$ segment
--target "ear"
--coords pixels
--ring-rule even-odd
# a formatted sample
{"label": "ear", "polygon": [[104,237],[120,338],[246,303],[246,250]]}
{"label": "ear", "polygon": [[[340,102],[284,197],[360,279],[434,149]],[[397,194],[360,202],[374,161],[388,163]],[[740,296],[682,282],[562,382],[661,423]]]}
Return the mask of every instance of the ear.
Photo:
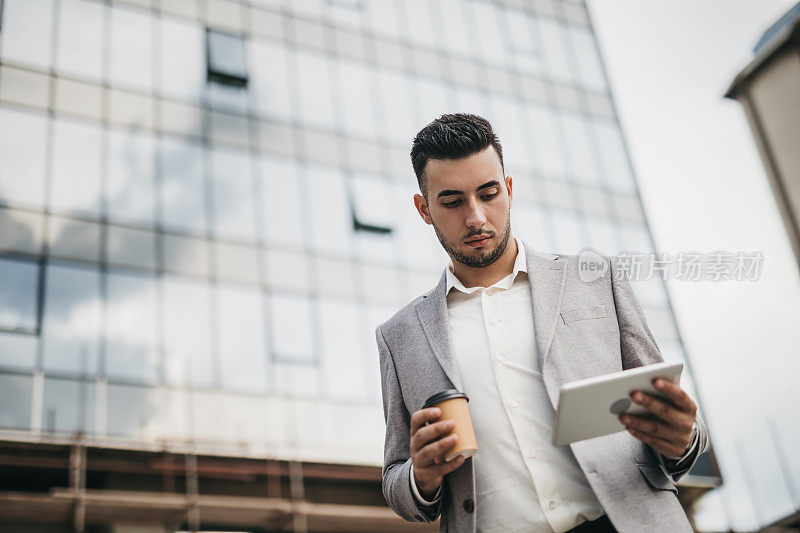
{"label": "ear", "polygon": [[432,221],[429,210],[427,202],[424,197],[420,194],[415,194],[413,200],[414,198],[414,204],[418,212],[425,223],[432,226]]}
{"label": "ear", "polygon": [[512,202],[513,196],[513,180],[511,176],[509,175],[510,176],[506,176],[505,181],[507,188],[509,200],[509,205],[510,207]]}

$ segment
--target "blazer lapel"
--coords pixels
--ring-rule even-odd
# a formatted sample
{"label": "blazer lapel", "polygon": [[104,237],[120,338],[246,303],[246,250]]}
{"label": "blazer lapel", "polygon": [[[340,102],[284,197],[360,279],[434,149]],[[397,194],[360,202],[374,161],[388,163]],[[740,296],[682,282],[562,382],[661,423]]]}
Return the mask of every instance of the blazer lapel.
{"label": "blazer lapel", "polygon": [[528,244],[524,242],[525,246],[528,274],[531,294],[533,318],[538,360],[541,368],[544,373],[546,359],[552,342],[561,306],[566,271],[564,262],[558,258],[546,259],[536,255]]}
{"label": "blazer lapel", "polygon": [[449,337],[449,325],[447,313],[446,294],[446,275],[443,273],[438,285],[417,304],[416,309],[421,326],[440,365],[449,379],[458,390],[462,390],[462,384],[455,365],[450,346]]}

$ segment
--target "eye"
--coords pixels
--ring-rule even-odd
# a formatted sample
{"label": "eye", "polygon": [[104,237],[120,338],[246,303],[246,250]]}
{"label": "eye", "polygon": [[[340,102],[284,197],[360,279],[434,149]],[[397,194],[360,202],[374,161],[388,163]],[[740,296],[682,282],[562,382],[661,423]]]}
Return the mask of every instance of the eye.
{"label": "eye", "polygon": [[483,200],[490,200],[494,198],[500,193],[497,192],[495,192],[490,194],[484,195],[482,197]]}
{"label": "eye", "polygon": [[442,205],[447,208],[454,208],[461,204],[459,199],[448,202],[444,202]]}

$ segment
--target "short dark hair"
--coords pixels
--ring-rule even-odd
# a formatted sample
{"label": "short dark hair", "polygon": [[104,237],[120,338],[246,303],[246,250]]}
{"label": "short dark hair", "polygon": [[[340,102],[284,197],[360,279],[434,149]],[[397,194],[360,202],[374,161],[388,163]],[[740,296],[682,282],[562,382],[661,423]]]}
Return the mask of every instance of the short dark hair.
{"label": "short dark hair", "polygon": [[411,152],[411,159],[420,190],[427,200],[427,182],[424,173],[428,160],[433,159],[461,159],[482,151],[489,146],[493,146],[503,167],[502,148],[498,137],[494,132],[488,120],[478,115],[463,113],[445,114],[434,120],[419,131],[413,140]]}

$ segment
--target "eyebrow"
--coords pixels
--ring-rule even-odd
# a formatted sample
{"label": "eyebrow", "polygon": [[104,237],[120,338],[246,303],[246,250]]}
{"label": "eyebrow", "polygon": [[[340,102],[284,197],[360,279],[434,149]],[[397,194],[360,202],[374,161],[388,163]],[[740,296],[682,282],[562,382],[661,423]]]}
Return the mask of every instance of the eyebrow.
{"label": "eyebrow", "polygon": [[[437,199],[445,196],[458,195],[464,194],[463,191],[457,190],[443,190],[437,195]],[[499,181],[494,180],[485,183],[477,187],[476,191],[479,191],[483,189],[490,188],[495,186],[499,186]]]}

